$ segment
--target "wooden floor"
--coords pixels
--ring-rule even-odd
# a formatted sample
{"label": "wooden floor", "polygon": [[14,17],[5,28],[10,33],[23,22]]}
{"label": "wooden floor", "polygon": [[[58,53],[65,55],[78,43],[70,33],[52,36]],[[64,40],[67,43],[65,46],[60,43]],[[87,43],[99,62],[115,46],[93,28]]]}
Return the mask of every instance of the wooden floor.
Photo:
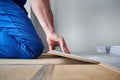
{"label": "wooden floor", "polygon": [[100,63],[98,64],[92,63],[88,61],[89,62],[81,61],[82,60],[77,60],[69,58],[64,58],[56,55],[46,54],[37,59],[31,60],[11,59],[1,59],[0,62],[0,80],[120,80],[120,70],[117,70],[108,66],[106,66]]}
{"label": "wooden floor", "polygon": [[[111,69],[99,64],[100,65],[92,65],[88,64],[90,65],[55,65],[53,68],[53,72],[50,71],[49,73],[48,69],[46,73],[48,74],[42,73],[45,72],[46,70],[41,70],[44,71],[41,73],[37,72],[40,71],[42,66],[44,65],[6,65],[0,66],[0,80],[116,80],[120,80],[120,74],[119,72],[112,69]],[[40,77],[42,75],[45,77]],[[49,79],[48,78],[49,76]]]}

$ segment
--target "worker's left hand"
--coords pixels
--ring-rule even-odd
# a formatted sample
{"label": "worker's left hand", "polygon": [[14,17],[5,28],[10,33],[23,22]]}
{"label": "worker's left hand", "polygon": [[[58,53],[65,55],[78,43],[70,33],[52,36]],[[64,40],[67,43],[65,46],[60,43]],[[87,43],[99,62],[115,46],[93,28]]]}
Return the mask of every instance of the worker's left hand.
{"label": "worker's left hand", "polygon": [[66,45],[64,38],[59,35],[56,33],[51,33],[53,34],[48,34],[47,36],[47,40],[49,48],[49,50],[53,50],[56,46],[59,46],[63,52],[68,53],[70,53]]}

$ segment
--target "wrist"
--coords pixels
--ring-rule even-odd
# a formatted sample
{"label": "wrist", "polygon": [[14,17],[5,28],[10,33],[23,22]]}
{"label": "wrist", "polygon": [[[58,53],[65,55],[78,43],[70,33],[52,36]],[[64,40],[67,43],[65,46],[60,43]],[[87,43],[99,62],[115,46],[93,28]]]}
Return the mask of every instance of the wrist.
{"label": "wrist", "polygon": [[46,31],[45,32],[47,37],[49,37],[57,33],[53,30],[50,31],[50,30]]}

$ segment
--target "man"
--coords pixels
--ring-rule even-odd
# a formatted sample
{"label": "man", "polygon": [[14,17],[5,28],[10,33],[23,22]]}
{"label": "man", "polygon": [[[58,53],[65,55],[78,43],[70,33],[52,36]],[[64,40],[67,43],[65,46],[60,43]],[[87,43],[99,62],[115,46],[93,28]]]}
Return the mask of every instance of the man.
{"label": "man", "polygon": [[[32,24],[30,20],[27,15],[27,13],[24,7],[23,7],[26,1],[27,0],[0,0],[0,58],[19,58],[28,59],[35,58],[41,54],[44,48],[41,40],[36,33],[35,29],[34,29]],[[53,17],[52,12],[50,8],[50,4],[49,0],[29,0],[31,4],[32,9],[41,25],[46,34],[47,37],[46,38],[49,46],[49,50],[53,50],[55,46],[60,46],[61,50],[66,53],[69,53],[69,51],[65,43],[65,40],[59,35],[55,32],[53,22]]]}

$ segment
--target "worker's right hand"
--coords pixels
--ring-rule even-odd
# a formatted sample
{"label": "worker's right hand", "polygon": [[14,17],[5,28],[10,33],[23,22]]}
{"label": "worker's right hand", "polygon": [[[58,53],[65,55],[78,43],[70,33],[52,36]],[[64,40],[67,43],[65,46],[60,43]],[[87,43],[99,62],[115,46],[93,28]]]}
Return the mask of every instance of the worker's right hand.
{"label": "worker's right hand", "polygon": [[54,50],[55,47],[58,46],[60,47],[62,51],[66,53],[70,53],[66,45],[66,43],[63,37],[62,37],[56,33],[51,33],[53,34],[48,34],[47,36],[47,40],[49,48],[49,50]]}

